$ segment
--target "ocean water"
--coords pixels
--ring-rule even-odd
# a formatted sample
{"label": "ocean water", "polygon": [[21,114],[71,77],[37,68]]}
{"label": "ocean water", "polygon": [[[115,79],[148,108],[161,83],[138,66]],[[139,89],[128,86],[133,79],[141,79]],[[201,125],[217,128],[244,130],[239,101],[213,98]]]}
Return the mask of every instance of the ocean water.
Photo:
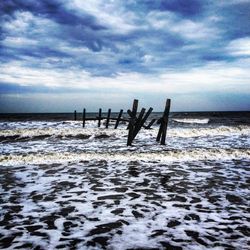
{"label": "ocean water", "polygon": [[[155,123],[150,130],[141,129],[131,147],[126,146],[128,132],[126,123],[120,123],[118,129],[114,129],[114,122],[106,129],[104,119],[99,129],[96,121],[86,121],[86,127],[82,128],[81,114],[78,114],[78,121],[73,121],[73,114],[0,114],[0,247],[6,249],[224,249],[249,249],[250,223],[249,209],[250,157],[250,112],[207,112],[205,113],[171,113],[165,146],[161,145],[155,141],[159,126]],[[153,113],[148,120],[160,117],[161,113]],[[98,115],[92,112],[91,117]]]}

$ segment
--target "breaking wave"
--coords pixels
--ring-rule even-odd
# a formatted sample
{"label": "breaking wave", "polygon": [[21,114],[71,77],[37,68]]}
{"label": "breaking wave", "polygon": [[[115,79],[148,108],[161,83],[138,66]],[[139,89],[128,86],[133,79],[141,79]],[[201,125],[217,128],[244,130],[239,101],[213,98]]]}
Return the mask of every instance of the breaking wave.
{"label": "breaking wave", "polygon": [[[85,129],[79,128],[33,128],[29,129],[22,129],[4,130],[0,131],[0,142],[12,142],[34,140],[40,140],[53,138],[54,139],[90,139],[88,138],[95,139],[119,138],[127,136],[128,131],[124,128],[116,130],[112,129],[84,128]],[[168,137],[190,137],[222,136],[243,135],[250,135],[250,126],[241,125],[239,126],[223,126],[211,128],[207,127],[203,128],[187,128],[169,127],[167,134],[168,134]],[[151,130],[143,130],[138,134],[142,137],[144,136],[146,137],[150,136],[154,137],[158,133],[158,128],[154,128]]]}
{"label": "breaking wave", "polygon": [[173,119],[173,121],[180,123],[196,124],[208,124],[210,120],[208,118],[206,119],[189,119],[186,118],[182,119]]}
{"label": "breaking wave", "polygon": [[250,149],[206,149],[196,148],[198,149],[174,150],[168,150],[161,152],[119,152],[109,153],[105,152],[75,153],[66,152],[58,153],[60,152],[50,153],[34,153],[22,155],[10,155],[0,156],[0,165],[38,164],[42,164],[65,163],[69,162],[90,161],[100,161],[107,160],[123,162],[134,161],[159,162],[178,162],[191,161],[214,160],[218,160],[222,161],[236,159],[246,159],[250,160]]}

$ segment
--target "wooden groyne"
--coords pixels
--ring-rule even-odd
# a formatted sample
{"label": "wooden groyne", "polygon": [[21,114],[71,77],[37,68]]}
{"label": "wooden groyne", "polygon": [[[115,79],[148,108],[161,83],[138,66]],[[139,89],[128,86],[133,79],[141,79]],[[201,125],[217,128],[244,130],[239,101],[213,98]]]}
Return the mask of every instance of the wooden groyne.
{"label": "wooden groyne", "polygon": [[[82,127],[84,128],[86,124],[86,121],[98,121],[97,126],[101,128],[101,121],[106,120],[105,126],[108,130],[111,121],[115,121],[114,129],[118,128],[120,122],[124,122],[128,123],[127,130],[128,128],[127,146],[131,146],[133,141],[136,137],[139,132],[142,128],[146,129],[150,129],[152,125],[156,122],[159,124],[159,128],[156,140],[158,142],[162,145],[166,145],[166,138],[169,115],[171,103],[171,99],[167,99],[165,104],[165,108],[161,117],[152,119],[146,126],[147,120],[154,109],[151,106],[147,111],[144,107],[138,113],[138,104],[139,102],[136,98],[133,102],[132,109],[127,111],[128,118],[122,117],[123,113],[123,109],[120,110],[117,117],[113,117],[110,109],[108,109],[107,116],[102,116],[102,108],[99,109],[98,116],[94,117],[87,117],[85,108],[83,109],[82,118]],[[74,114],[74,120],[77,120],[77,113],[75,109]]]}

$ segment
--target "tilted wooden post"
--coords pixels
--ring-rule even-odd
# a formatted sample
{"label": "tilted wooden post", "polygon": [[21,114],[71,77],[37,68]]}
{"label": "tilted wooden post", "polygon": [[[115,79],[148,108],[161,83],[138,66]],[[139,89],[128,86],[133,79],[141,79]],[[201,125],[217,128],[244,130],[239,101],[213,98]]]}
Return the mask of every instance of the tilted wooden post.
{"label": "tilted wooden post", "polygon": [[100,107],[99,111],[98,122],[98,126],[99,128],[101,124],[101,120],[102,110]]}
{"label": "tilted wooden post", "polygon": [[117,129],[118,126],[123,112],[123,109],[121,109],[119,113],[118,117],[116,121],[114,129]]}
{"label": "tilted wooden post", "polygon": [[136,99],[134,99],[133,104],[132,110],[134,118],[136,116],[138,107],[138,102],[140,102]]}
{"label": "tilted wooden post", "polygon": [[155,123],[156,119],[152,119],[149,124],[144,128],[146,129],[150,129],[153,124]]}
{"label": "tilted wooden post", "polygon": [[139,119],[138,126],[137,124],[134,130],[133,139],[134,139],[144,124],[149,116],[153,110],[153,109],[151,106],[143,118]]}
{"label": "tilted wooden post", "polygon": [[85,126],[86,112],[86,111],[85,107],[83,110],[82,123],[83,121],[82,125],[84,129]]}
{"label": "tilted wooden post", "polygon": [[130,146],[132,144],[133,136],[134,122],[135,124],[136,115],[138,107],[138,100],[136,99],[134,99],[133,104],[132,111],[128,110],[128,113],[131,112],[131,116],[128,127],[129,130],[128,135],[127,142],[127,146]]}
{"label": "tilted wooden post", "polygon": [[164,112],[162,118],[160,120],[160,126],[157,136],[156,141],[160,142],[161,145],[165,145],[166,136],[168,121],[169,113],[170,109],[171,101],[170,99],[167,99]]}
{"label": "tilted wooden post", "polygon": [[77,111],[75,109],[74,114],[74,119],[76,122],[77,118]]}
{"label": "tilted wooden post", "polygon": [[[131,117],[130,120],[133,124],[133,120],[131,120],[131,119],[135,119],[136,117],[138,106],[138,100],[136,99],[134,99],[133,104],[132,111],[128,110],[127,112],[131,112],[130,118]],[[130,121],[127,127],[128,130],[130,127]]]}
{"label": "tilted wooden post", "polygon": [[106,128],[108,128],[110,119],[111,111],[111,109],[109,109],[108,112],[106,124]]}
{"label": "tilted wooden post", "polygon": [[[138,116],[139,117],[137,117],[135,112],[129,110],[127,111],[129,116],[130,116],[129,126],[129,131],[128,135],[127,146],[131,146],[132,144],[132,142],[142,127],[145,127],[144,124],[151,113],[153,109],[151,106],[145,115],[146,108],[142,108]],[[133,105],[133,107],[138,107],[138,102],[137,105]]]}
{"label": "tilted wooden post", "polygon": [[145,108],[142,108],[138,116],[138,118],[136,118],[134,125],[133,133],[132,137],[132,141],[133,140],[139,131],[140,130],[139,126],[140,127],[141,122],[146,110]]}

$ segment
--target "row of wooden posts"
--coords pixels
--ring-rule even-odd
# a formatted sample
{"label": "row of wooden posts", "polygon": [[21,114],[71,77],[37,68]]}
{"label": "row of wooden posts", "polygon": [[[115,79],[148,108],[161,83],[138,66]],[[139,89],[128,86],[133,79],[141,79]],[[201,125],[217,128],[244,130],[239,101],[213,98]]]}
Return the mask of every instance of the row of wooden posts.
{"label": "row of wooden posts", "polygon": [[[138,101],[136,98],[133,102],[132,110],[127,110],[127,114],[129,115],[129,118],[123,118],[122,116],[123,112],[122,108],[120,111],[117,118],[115,117],[111,117],[111,109],[108,109],[107,116],[102,116],[102,110],[100,107],[99,112],[97,117],[86,117],[86,108],[83,109],[82,118],[82,125],[84,129],[86,121],[93,120],[98,120],[98,127],[102,126],[101,125],[101,120],[106,120],[106,128],[110,127],[109,126],[110,120],[116,120],[115,124],[114,129],[117,129],[121,121],[129,123],[127,127],[128,131],[127,146],[131,146],[133,141],[137,135],[139,131],[143,128],[150,129],[153,124],[157,121],[157,124],[159,124],[159,128],[156,140],[158,142],[162,145],[166,145],[166,135],[169,117],[170,106],[171,104],[171,100],[167,99],[165,106],[164,112],[163,112],[162,116],[157,119],[152,119],[147,126],[145,124],[146,122],[151,113],[152,113],[153,109],[151,106],[146,113],[146,108],[142,108],[138,114]],[[77,113],[78,112],[74,111],[74,119],[77,120]]]}

